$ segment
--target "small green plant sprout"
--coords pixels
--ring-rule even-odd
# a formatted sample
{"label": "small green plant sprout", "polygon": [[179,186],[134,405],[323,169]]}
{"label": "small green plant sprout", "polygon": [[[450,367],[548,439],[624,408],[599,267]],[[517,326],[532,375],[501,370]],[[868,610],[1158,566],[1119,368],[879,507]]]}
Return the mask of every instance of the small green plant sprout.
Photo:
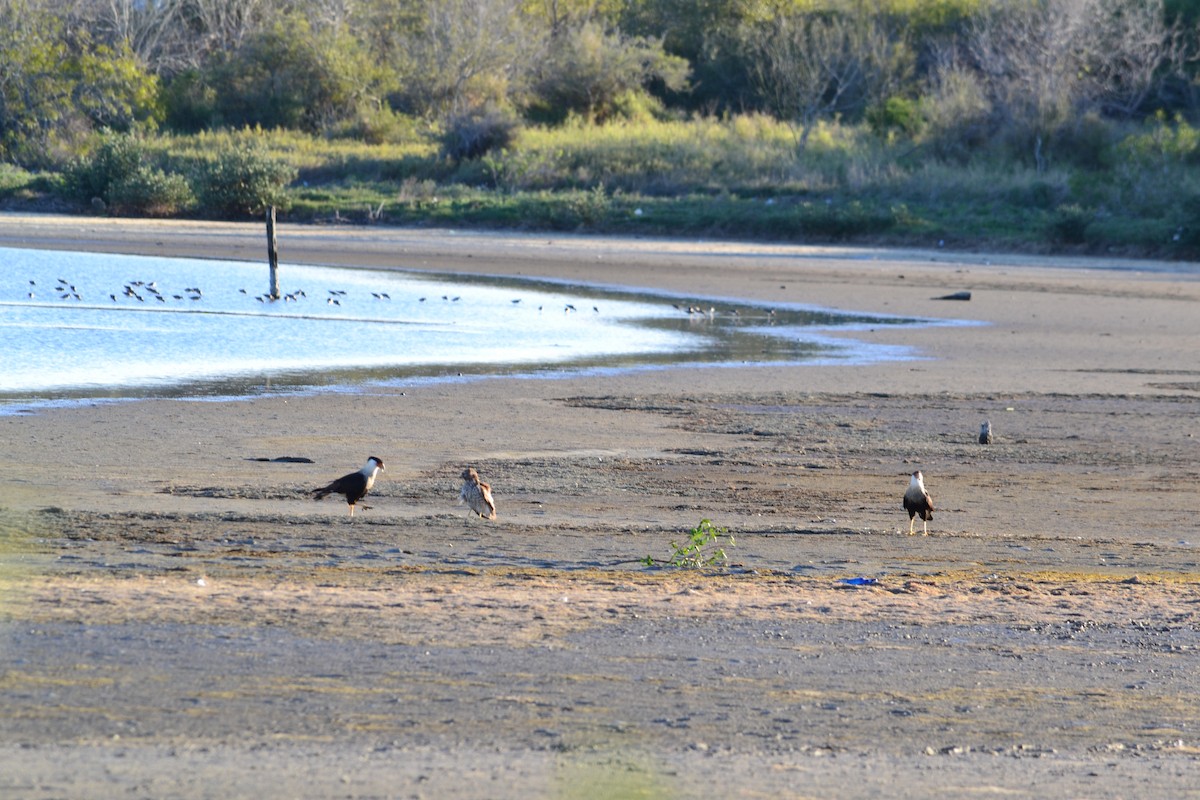
{"label": "small green plant sprout", "polygon": [[662,562],[648,556],[641,562],[651,567],[657,563],[665,563],[677,567],[698,569],[722,565],[729,559],[724,548],[737,545],[734,536],[729,533],[728,528],[715,526],[709,519],[702,519],[699,524],[688,532],[687,539],[681,542],[673,540],[669,543],[673,551],[670,561]]}

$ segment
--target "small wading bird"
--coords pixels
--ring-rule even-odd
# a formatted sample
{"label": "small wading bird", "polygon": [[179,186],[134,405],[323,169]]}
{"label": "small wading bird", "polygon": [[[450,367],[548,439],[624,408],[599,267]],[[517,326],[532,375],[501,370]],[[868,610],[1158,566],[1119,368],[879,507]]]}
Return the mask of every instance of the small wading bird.
{"label": "small wading bird", "polygon": [[496,512],[494,502],[489,484],[482,482],[474,468],[468,467],[460,474],[464,481],[460,494],[460,501],[466,503],[471,510],[482,518],[496,520]]}
{"label": "small wading bird", "polygon": [[932,520],[934,507],[931,497],[924,486],[922,473],[918,470],[912,473],[909,485],[903,496],[903,507],[908,512],[910,519],[910,536],[914,534],[915,517],[919,515],[923,521],[923,535],[927,535],[927,521]]}
{"label": "small wading bird", "polygon": [[314,500],[318,501],[330,494],[340,494],[344,496],[349,506],[350,516],[354,516],[356,503],[364,497],[373,486],[377,473],[385,467],[382,460],[371,455],[362,470],[345,475],[333,481],[328,485],[313,491]]}

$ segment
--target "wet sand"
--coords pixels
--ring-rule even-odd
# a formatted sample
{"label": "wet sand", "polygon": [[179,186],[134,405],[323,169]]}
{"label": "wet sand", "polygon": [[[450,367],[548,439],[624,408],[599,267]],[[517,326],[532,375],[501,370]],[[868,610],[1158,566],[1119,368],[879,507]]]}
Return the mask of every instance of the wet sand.
{"label": "wet sand", "polygon": [[[1193,432],[1200,393],[1200,279],[1185,265],[961,254],[281,225],[283,265],[305,263],[546,277],[726,298],[983,322],[971,327],[860,330],[855,339],[910,348],[914,359],[858,366],[686,368],[556,380],[486,379],[308,396],[263,394],[228,403],[155,400],[38,410],[0,418],[0,793],[7,797],[229,797],[918,797],[993,794],[1038,797],[1200,797],[1200,530],[1200,447]],[[264,259],[261,226],[0,216],[0,246]],[[311,501],[307,492],[375,454],[389,465],[352,522],[340,501]],[[674,568],[661,563],[703,518],[734,536],[724,568]],[[496,489],[499,521],[472,520],[456,501],[459,471],[470,462]],[[912,469],[923,469],[937,508],[927,536],[909,536],[900,497]],[[982,420],[992,420],[994,444],[975,441]],[[932,299],[970,290],[969,303]]]}

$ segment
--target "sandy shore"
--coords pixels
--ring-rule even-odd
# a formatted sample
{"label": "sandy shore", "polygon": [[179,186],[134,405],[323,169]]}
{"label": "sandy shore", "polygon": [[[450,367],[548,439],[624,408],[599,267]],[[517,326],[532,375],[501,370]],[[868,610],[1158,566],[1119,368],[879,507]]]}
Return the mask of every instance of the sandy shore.
{"label": "sandy shore", "polygon": [[[261,395],[235,402],[137,401],[0,416],[0,793],[5,797],[151,796],[380,797],[877,796],[1200,797],[1200,494],[1200,446],[1193,430],[1200,401],[1200,271],[1186,265],[923,252],[281,225],[283,262],[548,277],[726,298],[973,321],[981,326],[855,331],[860,340],[911,348],[914,360],[855,366],[692,368],[557,380],[493,379],[312,396]],[[264,260],[262,226],[0,215],[0,246]],[[703,518],[735,535],[725,570],[647,568]],[[361,463],[368,453],[383,456],[389,467],[353,523],[338,502],[312,503],[309,490]],[[458,472],[469,462],[495,486],[501,519],[486,524],[455,505]],[[909,537],[898,495],[919,467],[939,507],[927,537]],[[981,420],[993,421],[995,444],[975,442]],[[970,290],[969,303],[933,299]],[[258,461],[300,456],[314,463]]]}

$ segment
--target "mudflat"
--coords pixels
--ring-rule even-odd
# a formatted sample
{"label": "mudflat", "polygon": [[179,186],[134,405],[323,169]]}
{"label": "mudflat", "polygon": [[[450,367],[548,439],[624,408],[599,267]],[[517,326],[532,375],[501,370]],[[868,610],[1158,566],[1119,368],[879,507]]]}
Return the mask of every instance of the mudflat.
{"label": "mudflat", "polygon": [[[692,367],[553,379],[490,378],[306,395],[263,392],[229,403],[156,400],[18,409],[0,418],[0,793],[3,797],[965,797],[1200,797],[1200,442],[1200,272],[1191,265],[959,253],[281,225],[282,262],[539,277],[665,290],[682,295],[973,321],[973,326],[858,329],[845,337],[900,348],[909,358],[860,365]],[[0,215],[0,246],[266,260],[262,226]],[[311,501],[311,490],[359,466],[371,454],[388,465],[352,520],[339,500]],[[667,566],[700,520],[711,520],[729,559],[721,566]],[[460,472],[469,463],[494,487],[499,520],[488,523],[456,504]],[[936,504],[928,536],[910,535],[900,495],[918,468]],[[994,442],[976,440],[989,419]],[[970,291],[968,302],[934,299]]]}

